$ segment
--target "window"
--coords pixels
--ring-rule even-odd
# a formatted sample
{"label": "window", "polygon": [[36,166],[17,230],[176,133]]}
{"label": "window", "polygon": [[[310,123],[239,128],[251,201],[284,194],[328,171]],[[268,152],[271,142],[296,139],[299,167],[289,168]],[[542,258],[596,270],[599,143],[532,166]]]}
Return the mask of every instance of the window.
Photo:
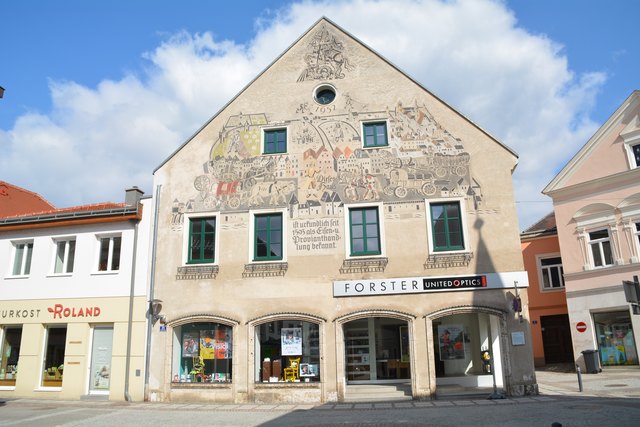
{"label": "window", "polygon": [[613,258],[610,239],[608,230],[604,229],[588,233],[589,237],[589,245],[590,247],[594,267],[603,267],[613,265]]}
{"label": "window", "polygon": [[282,320],[265,323],[255,327],[255,337],[256,373],[255,382],[320,382],[320,357],[319,328],[318,324],[297,320]]}
{"label": "window", "polygon": [[264,154],[286,153],[287,149],[287,134],[286,129],[277,129],[273,130],[264,130]]}
{"label": "window", "polygon": [[121,236],[114,236],[110,237],[103,237],[99,238],[100,245],[99,252],[99,264],[98,271],[118,271],[120,264],[121,240]]}
{"label": "window", "polygon": [[363,143],[364,147],[375,147],[386,146],[388,145],[387,136],[387,129],[386,122],[375,122],[371,123],[363,123],[363,129],[364,139]]}
{"label": "window", "polygon": [[15,276],[28,275],[30,274],[30,269],[32,256],[33,246],[33,242],[25,242],[21,243],[15,243],[14,245],[15,249],[14,254],[14,258],[12,274]]}
{"label": "window", "polygon": [[464,245],[460,202],[447,202],[445,203],[434,203],[430,205],[431,223],[431,227],[434,251],[441,251],[464,250]]}
{"label": "window", "polygon": [[223,324],[208,322],[186,324],[175,328],[173,379],[173,383],[229,383],[232,379],[232,327]]}
{"label": "window", "polygon": [[632,145],[631,150],[635,164],[635,167],[640,167],[640,144],[637,144],[633,146]]}
{"label": "window", "polygon": [[635,223],[635,229],[636,227],[635,234],[638,242],[640,245],[640,222],[636,222],[638,223]]}
{"label": "window", "polygon": [[45,356],[43,362],[43,366],[42,387],[61,387],[63,379],[64,365],[65,347],[67,331],[67,327],[51,326],[47,328],[45,344]]}
{"label": "window", "polygon": [[322,85],[316,89],[315,94],[315,99],[319,104],[323,105],[327,105],[334,101],[336,94],[335,90],[332,86],[326,85]]}
{"label": "window", "polygon": [[254,231],[255,235],[254,248],[254,261],[275,260],[279,260],[283,259],[283,250],[282,237],[283,233],[282,220],[282,214],[278,213],[276,214],[269,214],[255,215],[255,226]]}
{"label": "window", "polygon": [[191,218],[189,222],[190,226],[189,233],[189,248],[188,263],[214,263],[215,253],[216,217],[209,217],[207,218]]}
{"label": "window", "polygon": [[2,344],[0,347],[0,386],[14,386],[17,378],[19,356],[22,332],[22,326],[18,326],[16,327],[6,327],[4,330],[0,329],[0,335],[2,338]]}
{"label": "window", "polygon": [[365,208],[350,209],[349,214],[351,253],[352,256],[372,255],[377,255],[381,254],[380,234],[378,212],[378,207],[367,207]]}
{"label": "window", "polygon": [[540,274],[542,279],[542,286],[543,290],[564,288],[563,270],[561,257],[550,257],[546,258],[540,258],[539,261]]}
{"label": "window", "polygon": [[56,252],[54,264],[54,273],[58,274],[67,273],[72,273],[73,271],[75,252],[76,240],[60,240],[56,242]]}

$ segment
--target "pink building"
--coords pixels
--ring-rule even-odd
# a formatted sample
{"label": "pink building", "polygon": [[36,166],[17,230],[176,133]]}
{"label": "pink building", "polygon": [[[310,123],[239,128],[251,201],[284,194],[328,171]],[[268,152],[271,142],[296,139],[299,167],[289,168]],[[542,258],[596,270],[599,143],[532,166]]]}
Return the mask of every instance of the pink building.
{"label": "pink building", "polygon": [[521,241],[524,265],[529,277],[528,293],[534,361],[536,366],[543,366],[547,364],[574,362],[569,318],[566,300],[562,261],[558,239],[556,223],[554,213],[551,213],[521,233]]}
{"label": "pink building", "polygon": [[584,367],[583,350],[597,350],[602,367],[624,365],[638,365],[640,316],[633,315],[630,304],[626,300],[622,282],[640,274],[640,91],[635,90],[558,174],[542,192],[553,199],[563,266],[568,309],[576,361]]}

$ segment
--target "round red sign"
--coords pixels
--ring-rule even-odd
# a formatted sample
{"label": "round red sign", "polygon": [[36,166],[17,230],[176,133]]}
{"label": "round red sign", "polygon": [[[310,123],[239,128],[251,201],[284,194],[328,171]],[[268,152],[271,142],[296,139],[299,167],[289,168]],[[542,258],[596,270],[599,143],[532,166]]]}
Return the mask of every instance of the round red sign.
{"label": "round red sign", "polygon": [[587,328],[587,326],[585,322],[579,322],[576,324],[576,328],[578,332],[585,332]]}

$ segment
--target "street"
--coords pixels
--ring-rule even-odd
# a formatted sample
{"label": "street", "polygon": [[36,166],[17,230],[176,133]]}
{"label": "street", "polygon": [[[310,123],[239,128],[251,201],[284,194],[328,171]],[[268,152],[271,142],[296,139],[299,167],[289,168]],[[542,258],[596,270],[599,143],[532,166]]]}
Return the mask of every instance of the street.
{"label": "street", "polygon": [[0,407],[0,426],[125,426],[134,425],[138,427],[179,425],[200,426],[311,426],[315,427],[352,426],[364,426],[371,427],[397,425],[409,427],[416,426],[551,426],[553,422],[558,422],[565,426],[636,426],[640,415],[640,400],[636,398],[615,398],[596,396],[581,397],[571,396],[540,396],[499,400],[462,400],[418,402],[331,404],[317,406],[309,405],[226,405],[92,402],[82,401],[60,401],[25,399],[12,400]]}

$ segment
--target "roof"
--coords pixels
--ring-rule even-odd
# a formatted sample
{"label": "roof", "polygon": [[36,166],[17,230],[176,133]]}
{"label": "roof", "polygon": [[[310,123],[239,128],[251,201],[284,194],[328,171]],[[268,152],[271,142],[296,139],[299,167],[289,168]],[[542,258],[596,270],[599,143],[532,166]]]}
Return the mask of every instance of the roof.
{"label": "roof", "polygon": [[323,23],[330,25],[347,36],[379,58],[423,90],[428,93],[452,111],[506,150],[517,159],[518,157],[517,153],[497,139],[485,130],[444,101],[380,54],[344,29],[329,19],[323,16],[312,25],[286,49],[277,57],[262,71],[233,97],[216,113],[194,133],[179,147],[155,168],[153,172],[154,174],[161,168],[179,152],[217,117],[235,100],[239,97],[256,81],[264,74],[281,58],[285,55],[300,41],[315,28]]}
{"label": "roof", "polygon": [[538,237],[545,235],[552,235],[557,234],[557,228],[556,224],[555,213],[551,212],[534,224],[526,229],[521,233],[521,238],[525,238]]}
{"label": "roof", "polygon": [[4,181],[0,181],[0,218],[2,218],[39,211],[55,209],[54,206],[40,195],[36,193]]}

